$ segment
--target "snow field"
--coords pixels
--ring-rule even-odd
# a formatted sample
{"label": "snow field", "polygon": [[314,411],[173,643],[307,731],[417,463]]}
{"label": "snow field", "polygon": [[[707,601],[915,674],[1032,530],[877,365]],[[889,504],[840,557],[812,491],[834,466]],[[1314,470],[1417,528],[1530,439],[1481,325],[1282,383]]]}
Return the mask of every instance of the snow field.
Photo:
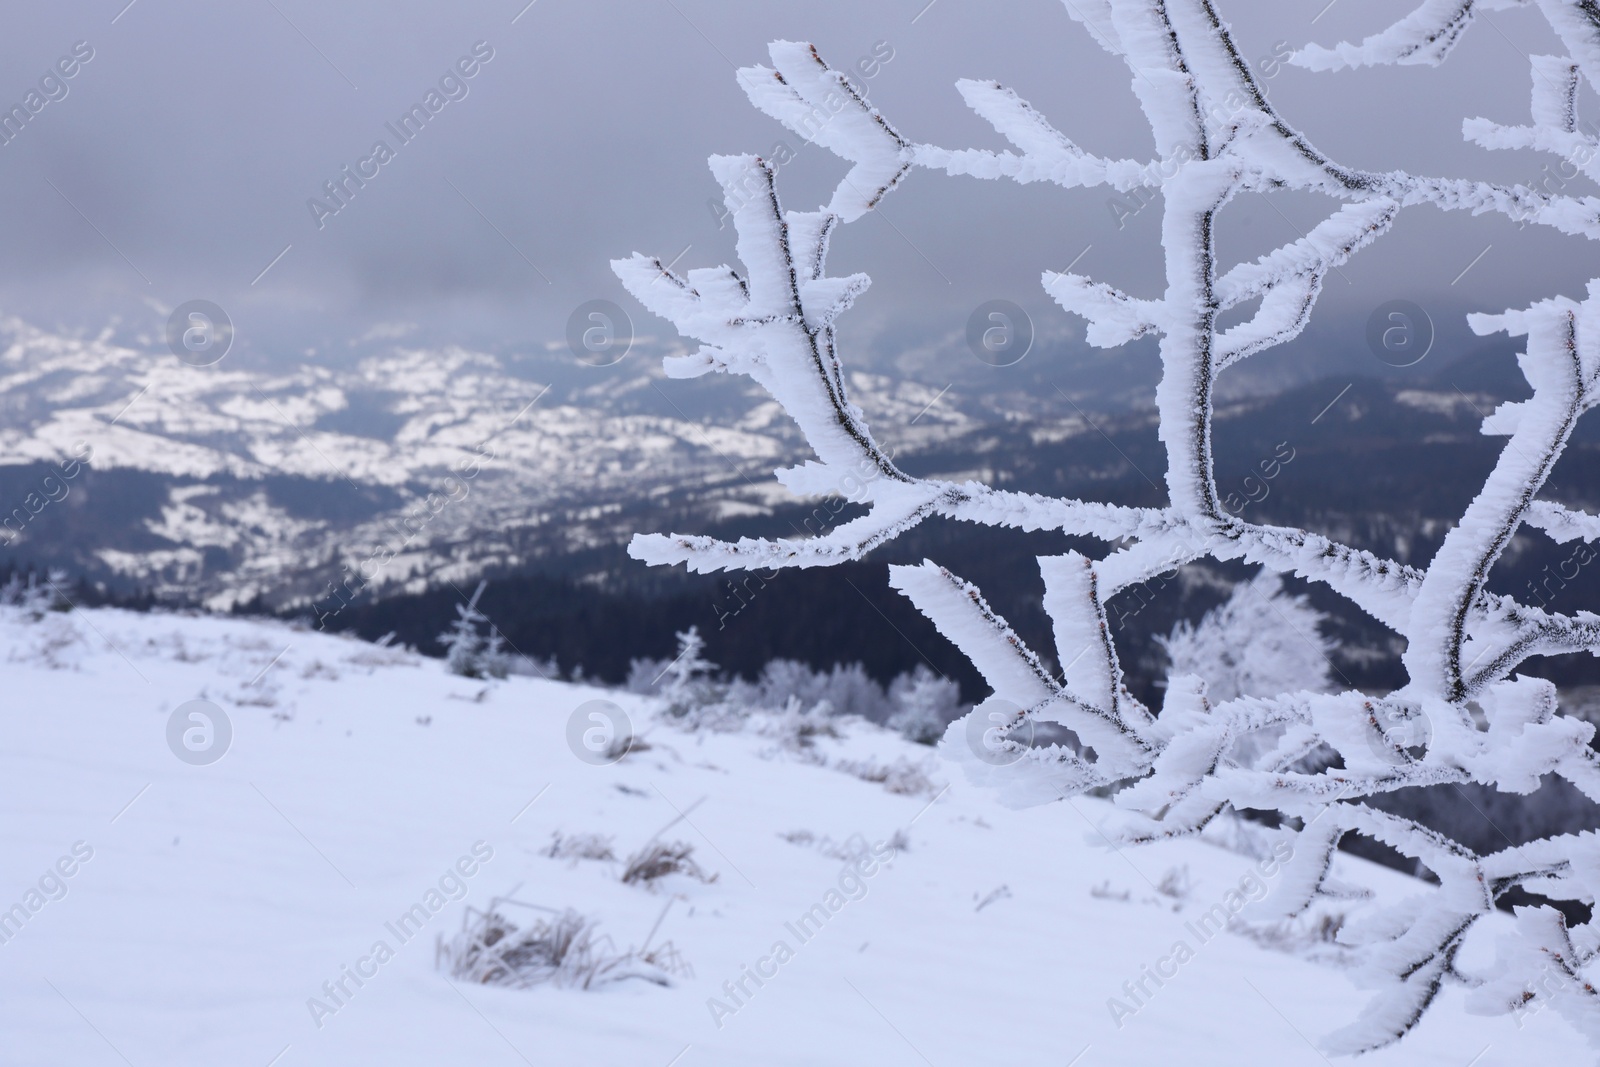
{"label": "snow field", "polygon": [[[11,1064],[584,1064],[1067,1064],[1290,1064],[1323,1062],[1308,1043],[1355,1015],[1365,996],[1342,974],[1224,932],[1201,942],[1188,927],[1240,885],[1257,861],[1198,840],[1114,851],[1094,831],[1111,806],[1089,797],[1012,813],[933,762],[943,793],[900,796],[749,734],[682,733],[656,722],[646,701],[623,693],[515,677],[489,686],[447,674],[439,662],[269,623],[93,610],[28,623],[7,611],[0,632],[13,652],[0,773],[0,909],[17,902],[81,842],[94,853],[0,948],[0,1063]],[[670,941],[694,972],[668,989],[634,980],[593,990],[460,985],[435,966],[435,940],[458,932],[464,911],[499,895],[595,918],[618,950]],[[1453,989],[1403,1048],[1378,1052],[1371,1062],[1491,1067],[1574,1054],[1579,1037],[1549,1012],[1525,1022],[1465,1016]],[[599,768],[577,759],[565,740],[568,714],[595,697],[621,704],[651,747]],[[233,724],[231,748],[211,766],[188,766],[166,747],[170,711],[197,696],[216,702]],[[622,861],[654,836],[689,843],[712,883],[673,874],[650,888],[620,883]],[[930,750],[858,721],[814,750],[830,763],[931,759]],[[1182,941],[1194,952],[1117,1026],[1108,1005]],[[612,835],[617,861],[555,860],[542,854],[554,833]],[[899,834],[906,847],[854,880],[846,856]],[[1419,884],[1364,865],[1360,876],[1398,897]],[[1191,887],[1180,900],[1156,888],[1186,868]],[[1487,938],[1474,935],[1467,952],[1488,958]]]}

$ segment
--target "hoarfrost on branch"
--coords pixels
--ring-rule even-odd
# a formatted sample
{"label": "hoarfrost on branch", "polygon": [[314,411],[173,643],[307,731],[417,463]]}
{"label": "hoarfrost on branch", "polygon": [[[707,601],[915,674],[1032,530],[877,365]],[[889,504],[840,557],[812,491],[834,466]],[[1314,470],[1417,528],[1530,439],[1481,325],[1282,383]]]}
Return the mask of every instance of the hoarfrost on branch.
{"label": "hoarfrost on branch", "polygon": [[[1487,591],[1488,575],[1523,525],[1561,541],[1600,536],[1600,519],[1538,497],[1577,420],[1600,398],[1600,278],[1582,301],[1556,297],[1469,321],[1474,331],[1526,338],[1519,362],[1534,396],[1493,412],[1482,431],[1508,438],[1492,474],[1426,569],[1402,564],[1304,530],[1246,522],[1221,506],[1212,462],[1212,397],[1222,371],[1302,333],[1328,274],[1386,233],[1408,207],[1497,214],[1591,240],[1600,237],[1600,200],[1462,179],[1351,169],[1323,155],[1271,106],[1211,0],[1065,0],[1066,12],[1124,63],[1155,138],[1156,160],[1105,159],[1076,144],[1013,92],[992,81],[959,81],[963,99],[1012,146],[1004,151],[941,148],[905,137],[807,43],[773,42],[771,64],[739,70],[739,83],[758,109],[851,164],[826,206],[802,213],[781,207],[774,166],[756,156],[713,156],[710,169],[726,192],[744,275],[726,266],[676,273],[642,254],[612,264],[630,293],[702,347],[666,362],[668,375],[749,374],[797,421],[818,459],[776,474],[797,495],[825,493],[853,483],[868,513],[814,539],[721,541],[701,536],[643,534],[631,543],[636,559],[703,571],[825,566],[856,559],[931,517],[1091,537],[1112,546],[1097,560],[1075,552],[1039,559],[1062,677],[1056,677],[971,584],[934,562],[891,568],[891,580],[982,672],[994,695],[972,713],[998,722],[992,734],[1018,758],[1002,768],[977,759],[955,723],[940,748],[1012,804],[1039,803],[1108,785],[1127,818],[1115,831],[1127,843],[1195,833],[1230,808],[1278,810],[1295,856],[1267,908],[1287,916],[1311,906],[1344,834],[1366,835],[1425,865],[1440,881],[1419,900],[1369,911],[1346,932],[1379,990],[1359,1019],[1327,1040],[1329,1050],[1360,1053],[1401,1039],[1451,980],[1475,986],[1475,1009],[1505,1013],[1544,999],[1583,1033],[1600,1042],[1600,998],[1580,976],[1600,950],[1600,925],[1572,926],[1553,907],[1524,908],[1491,973],[1467,974],[1456,965],[1462,938],[1512,888],[1593,904],[1600,891],[1600,839],[1594,832],[1553,837],[1481,856],[1415,822],[1365,806],[1360,798],[1409,787],[1473,783],[1525,794],[1556,773],[1600,802],[1592,725],[1561,713],[1552,684],[1514,673],[1530,655],[1600,654],[1600,614],[1556,614]],[[1086,319],[1088,341],[1103,348],[1158,334],[1163,372],[1155,397],[1167,460],[1167,507],[1139,508],[1005,491],[984,484],[912,477],[894,465],[847,394],[835,322],[869,286],[865,275],[827,275],[829,239],[920,169],[970,177],[1161,192],[1165,291],[1141,296],[1078,274],[1044,272],[1042,286],[1065,309]],[[1408,685],[1384,696],[1307,690],[1213,700],[1200,676],[1171,677],[1158,715],[1128,692],[1105,612],[1108,599],[1154,575],[1202,558],[1242,561],[1329,587],[1405,639]],[[1292,61],[1311,69],[1442,62],[1481,9],[1537,6],[1568,54],[1533,57],[1530,124],[1467,120],[1464,135],[1486,148],[1554,151],[1590,170],[1599,145],[1577,127],[1578,86],[1600,87],[1600,10],[1589,0],[1428,0],[1393,26],[1357,44],[1304,47]],[[1307,235],[1253,261],[1220,268],[1214,244],[1218,213],[1233,197],[1289,189],[1324,194],[1335,206]],[[1074,745],[1022,746],[1006,735],[1032,721],[1058,722],[1077,737]],[[1254,301],[1254,315],[1225,330],[1221,313]]]}

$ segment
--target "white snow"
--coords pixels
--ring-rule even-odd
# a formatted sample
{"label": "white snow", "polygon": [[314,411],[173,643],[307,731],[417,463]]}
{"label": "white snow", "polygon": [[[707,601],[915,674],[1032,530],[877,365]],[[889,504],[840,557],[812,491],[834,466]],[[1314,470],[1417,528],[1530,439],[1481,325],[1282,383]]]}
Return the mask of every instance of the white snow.
{"label": "white snow", "polygon": [[[80,842],[93,853],[0,950],[0,1059],[7,1064],[279,1064],[580,1064],[592,1065],[1005,1064],[1082,1064],[1319,1064],[1309,1043],[1355,1016],[1366,996],[1341,973],[1224,932],[1201,940],[1206,912],[1242,886],[1278,887],[1247,857],[1195,839],[1110,851],[1094,829],[1113,809],[1092,797],[1014,812],[930,762],[946,791],[906,796],[796,756],[753,734],[687,734],[654,722],[643,698],[517,676],[491,686],[447,674],[440,662],[271,623],[88,610],[28,623],[4,609],[0,633],[11,652],[1,783],[0,907],[10,907]],[[460,986],[435,969],[434,937],[458,931],[464,908],[512,891],[519,900],[595,917],[620,948],[641,944],[656,922],[695,973],[666,989],[636,981],[595,991]],[[1370,1063],[1486,1067],[1572,1059],[1581,1039],[1551,1011],[1517,1022],[1463,1014],[1466,992],[1452,987],[1404,1045],[1374,1053]],[[674,876],[657,892],[620,884],[618,863],[542,857],[553,833],[613,835],[623,857],[686,812],[663,839],[688,841],[715,883]],[[577,760],[564,740],[568,714],[592,697],[621,704],[653,747],[601,768]],[[848,841],[885,842],[902,830],[910,843],[804,944],[784,928],[838,887],[843,861],[824,854]],[[195,696],[214,700],[232,720],[231,749],[210,767],[181,763],[165,745],[168,713]],[[857,721],[816,751],[831,764],[927,759],[929,750]],[[467,890],[403,945],[386,929],[465,856]],[[318,1028],[306,1003],[383,939],[396,953]],[[719,1029],[706,1003],[781,940],[795,952]],[[1108,1003],[1147,966],[1178,971],[1116,1027]],[[1342,856],[1334,869],[1399,900],[1421,884]],[[1495,915],[1475,929],[1463,953],[1481,966],[1513,922]],[[1185,869],[1193,885],[1182,902],[1155,889]]]}

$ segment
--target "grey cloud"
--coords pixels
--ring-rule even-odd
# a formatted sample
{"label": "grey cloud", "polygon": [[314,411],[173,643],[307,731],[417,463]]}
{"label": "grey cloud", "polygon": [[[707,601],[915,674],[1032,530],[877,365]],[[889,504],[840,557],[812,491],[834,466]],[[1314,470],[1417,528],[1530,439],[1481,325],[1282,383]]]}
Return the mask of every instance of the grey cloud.
{"label": "grey cloud", "polygon": [[[1052,0],[900,2],[718,3],[701,0],[538,1],[513,24],[521,2],[315,4],[306,0],[235,4],[141,0],[111,24],[125,0],[9,9],[0,20],[0,102],[19,100],[75,41],[89,41],[96,55],[0,154],[0,305],[26,318],[93,323],[115,309],[132,321],[198,296],[232,308],[244,336],[288,359],[390,320],[418,321],[434,337],[517,339],[534,346],[560,337],[570,309],[595,296],[628,305],[605,263],[637,249],[669,258],[688,248],[680,267],[732,261],[731,237],[706,206],[716,189],[704,165],[710,152],[764,151],[789,135],[746,103],[731,66],[763,61],[770,38],[812,39],[835,65],[846,66],[887,40],[895,57],[871,83],[872,99],[909,137],[952,145],[996,145],[995,133],[966,111],[952,85],[958,77],[993,77],[1013,86],[1078,142],[1103,154],[1149,155],[1151,141],[1122,67]],[[955,334],[976,302],[1004,296],[1051,320],[1037,277],[1089,249],[1077,268],[1139,291],[1159,285],[1158,208],[1118,221],[1104,190],[1073,192],[917,174],[873,217],[847,229],[835,246],[838,269],[867,270],[875,285],[854,316],[862,335]],[[1475,32],[1446,66],[1318,75],[1289,68],[1268,82],[1275,103],[1322,148],[1353,164],[1535,181],[1545,160],[1526,153],[1489,154],[1461,142],[1461,117],[1525,118],[1528,75],[1522,54],[1553,49],[1534,19],[1508,11]],[[1576,240],[1482,220],[1414,214],[1328,287],[1326,314],[1353,316],[1395,295],[1449,309],[1492,308],[1582,286],[1591,256]],[[1390,3],[1343,0],[1312,25],[1305,5],[1223,0],[1246,55],[1270,60],[1277,43],[1361,36],[1394,15]],[[1252,256],[1307,229],[1331,204],[1277,198],[1231,206],[1226,252]],[[482,40],[495,55],[408,145],[387,129]],[[385,139],[396,154],[320,230],[306,202]],[[786,198],[803,206],[823,196],[841,166],[812,146],[783,175]],[[1493,249],[1453,286],[1454,276],[1488,245]],[[250,282],[287,245],[291,249],[258,283]],[[640,332],[663,333],[666,324],[640,321]]]}

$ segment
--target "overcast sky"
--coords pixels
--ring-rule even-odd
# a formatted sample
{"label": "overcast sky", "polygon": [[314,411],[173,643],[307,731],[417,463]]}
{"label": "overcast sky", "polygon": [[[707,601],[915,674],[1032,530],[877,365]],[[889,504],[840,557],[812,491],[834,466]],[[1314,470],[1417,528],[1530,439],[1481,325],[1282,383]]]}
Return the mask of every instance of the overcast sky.
{"label": "overcast sky", "polygon": [[[720,231],[706,201],[717,191],[704,163],[710,152],[764,152],[787,133],[749,105],[734,80],[734,66],[764,61],[771,38],[812,40],[835,66],[849,66],[884,41],[894,54],[870,84],[871,98],[908,137],[953,146],[998,146],[995,134],[966,110],[952,84],[958,77],[993,77],[1015,88],[1089,151],[1148,156],[1151,141],[1120,61],[1100,50],[1055,0],[856,0],[535,0],[452,0],[448,3],[303,0],[76,0],[6,7],[0,15],[0,104],[15,105],[81,40],[94,54],[0,153],[0,309],[46,326],[94,327],[119,313],[126,329],[159,329],[164,310],[196,297],[222,304],[257,357],[322,358],[380,324],[418,323],[419,337],[532,348],[559,339],[574,307],[596,297],[628,305],[644,333],[671,330],[632,305],[605,264],[634,250],[680,259],[680,269],[732,260],[731,228]],[[1118,230],[1104,192],[974,181],[918,171],[873,215],[847,228],[835,245],[834,271],[867,270],[875,286],[845,326],[881,347],[906,334],[953,335],[979,301],[1007,297],[1060,326],[1038,284],[1040,270],[1068,265],[1143,294],[1156,292],[1158,210],[1144,211]],[[1486,152],[1461,142],[1462,117],[1527,121],[1528,54],[1556,50],[1535,11],[1491,14],[1439,71],[1419,67],[1319,75],[1288,68],[1268,82],[1273,102],[1322,149],[1353,165],[1536,182],[1547,157]],[[1384,299],[1412,299],[1447,317],[1582,289],[1595,255],[1581,240],[1418,208],[1328,286],[1327,321],[1358,320]],[[1247,56],[1268,59],[1277,41],[1327,43],[1372,32],[1412,5],[1360,0],[1327,0],[1219,0]],[[1253,256],[1304,231],[1334,205],[1283,195],[1231,205],[1221,227],[1224,254]],[[480,41],[493,53],[413,142],[402,145],[387,129]],[[395,157],[320,228],[306,202],[384,139]],[[783,175],[788,203],[812,208],[842,170],[838,162],[812,146]]]}

